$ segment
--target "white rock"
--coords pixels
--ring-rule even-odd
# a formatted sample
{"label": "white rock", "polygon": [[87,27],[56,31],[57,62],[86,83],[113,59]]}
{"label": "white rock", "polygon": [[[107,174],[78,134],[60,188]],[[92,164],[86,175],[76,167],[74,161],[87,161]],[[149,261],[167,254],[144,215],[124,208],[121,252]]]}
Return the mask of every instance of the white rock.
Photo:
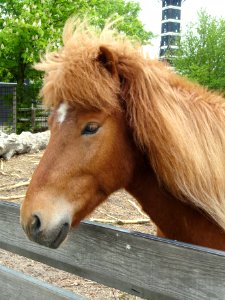
{"label": "white rock", "polygon": [[50,135],[50,131],[47,131],[39,133],[23,132],[19,135],[17,135],[13,133],[9,135],[6,134],[0,131],[0,157],[2,157],[7,160],[11,158],[14,154],[31,153],[37,152],[40,150],[45,149],[48,143]]}

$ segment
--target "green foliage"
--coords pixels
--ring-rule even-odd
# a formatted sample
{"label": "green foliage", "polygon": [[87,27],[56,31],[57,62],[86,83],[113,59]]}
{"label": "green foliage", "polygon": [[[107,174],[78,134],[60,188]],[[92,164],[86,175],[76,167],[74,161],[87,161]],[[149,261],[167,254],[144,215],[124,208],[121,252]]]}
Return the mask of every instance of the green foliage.
{"label": "green foliage", "polygon": [[225,92],[225,19],[213,17],[204,11],[200,11],[198,22],[190,24],[184,36],[182,36],[178,51],[176,51],[176,57],[172,59],[174,67],[182,74],[195,81],[212,89],[220,90]]}
{"label": "green foliage", "polygon": [[153,33],[145,31],[142,24],[138,19],[140,8],[139,4],[132,1],[118,0],[109,1],[105,0],[41,0],[37,1],[33,0],[1,0],[0,7],[0,80],[4,81],[8,80],[13,81],[17,81],[18,85],[22,87],[25,78],[35,80],[40,77],[40,74],[33,70],[32,66],[34,62],[39,60],[40,55],[45,51],[46,47],[56,49],[60,47],[62,31],[65,21],[72,15],[76,15],[81,17],[88,16],[94,24],[103,27],[106,19],[113,14],[114,17],[123,16],[124,20],[117,24],[119,30],[130,36],[137,38],[143,43],[148,43]]}

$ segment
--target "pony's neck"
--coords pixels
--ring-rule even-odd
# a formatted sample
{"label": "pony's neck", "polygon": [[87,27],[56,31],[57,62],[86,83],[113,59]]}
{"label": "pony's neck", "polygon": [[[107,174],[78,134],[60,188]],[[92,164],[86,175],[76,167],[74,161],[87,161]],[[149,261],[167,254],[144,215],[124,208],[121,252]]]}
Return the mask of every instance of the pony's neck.
{"label": "pony's neck", "polygon": [[126,108],[127,118],[137,145],[145,149],[154,172],[170,193],[178,199],[186,199],[203,210],[209,215],[225,230],[225,183],[224,179],[225,169],[225,136],[224,131],[225,103],[224,98],[182,78],[158,62],[150,61],[137,62],[135,69],[135,60],[127,70],[127,79],[122,96],[126,101]]}
{"label": "pony's neck", "polygon": [[180,201],[173,197],[160,187],[155,175],[150,166],[148,167],[145,163],[136,170],[133,180],[127,188],[127,191],[136,198],[141,205],[143,209],[150,217],[157,227],[159,235],[172,239],[208,247],[225,250],[225,234],[220,227],[219,227],[205,215],[194,207]]}

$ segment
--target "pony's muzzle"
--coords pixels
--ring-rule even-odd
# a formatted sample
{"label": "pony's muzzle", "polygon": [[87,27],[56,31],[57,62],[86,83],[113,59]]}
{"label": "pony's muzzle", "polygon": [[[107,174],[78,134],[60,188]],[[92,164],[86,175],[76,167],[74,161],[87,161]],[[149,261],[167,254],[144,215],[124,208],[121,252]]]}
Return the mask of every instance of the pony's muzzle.
{"label": "pony's muzzle", "polygon": [[65,219],[62,220],[52,227],[47,229],[44,225],[44,223],[40,214],[33,214],[32,218],[30,220],[26,226],[23,226],[23,228],[30,240],[31,240],[47,247],[55,249],[59,247],[59,246],[65,239],[66,238],[70,228],[70,225],[69,220],[65,220]]}

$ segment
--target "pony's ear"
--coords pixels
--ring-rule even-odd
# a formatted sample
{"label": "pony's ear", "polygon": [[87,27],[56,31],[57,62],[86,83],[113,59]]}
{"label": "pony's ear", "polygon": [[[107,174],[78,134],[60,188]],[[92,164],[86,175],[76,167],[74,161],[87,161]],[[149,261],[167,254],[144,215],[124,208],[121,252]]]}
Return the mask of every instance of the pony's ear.
{"label": "pony's ear", "polygon": [[99,53],[97,59],[108,72],[113,76],[117,74],[117,71],[115,58],[113,52],[108,49],[108,48],[104,46],[100,46],[99,51]]}

